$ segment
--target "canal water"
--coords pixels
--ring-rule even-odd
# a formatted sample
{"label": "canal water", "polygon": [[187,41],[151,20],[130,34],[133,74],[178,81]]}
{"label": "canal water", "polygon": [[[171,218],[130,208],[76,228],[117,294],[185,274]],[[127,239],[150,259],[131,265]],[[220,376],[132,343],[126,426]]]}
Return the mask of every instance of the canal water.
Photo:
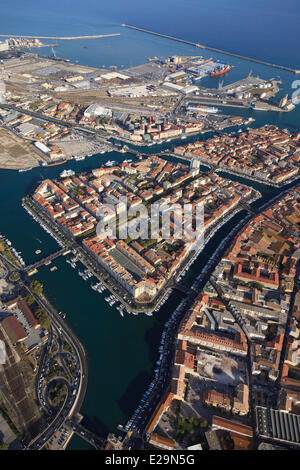
{"label": "canal water", "polygon": [[[151,317],[143,315],[136,316],[126,314],[123,318],[114,307],[110,307],[104,300],[105,293],[99,294],[90,288],[92,280],[84,281],[62,256],[50,266],[40,268],[36,278],[44,284],[46,294],[57,309],[67,314],[66,319],[85,347],[87,353],[89,369],[88,389],[81,412],[85,417],[85,423],[92,429],[103,435],[110,431],[115,432],[118,424],[126,422],[136,407],[137,402],[152,379],[154,365],[158,358],[158,348],[163,326],[182,298],[182,294],[174,292],[160,310]],[[1,232],[11,240],[16,249],[21,251],[24,260],[28,264],[56,250],[58,245],[28,214],[21,206],[21,198],[37,185],[38,181],[47,178],[56,178],[64,167],[57,166],[48,168],[36,168],[29,172],[19,173],[12,171],[0,171],[0,200]],[[184,284],[190,285],[223,239],[235,224],[246,214],[244,210],[225,224],[209,242],[183,279]],[[66,167],[79,172],[98,167],[101,163],[111,159],[121,161],[130,155],[112,152],[107,154],[90,157],[83,161],[69,163]],[[253,205],[259,205],[278,194],[278,190],[252,181],[251,185],[262,193],[262,198]],[[73,438],[69,445],[69,449],[83,449],[87,446],[81,439]],[[246,179],[222,173],[221,176],[249,184]],[[51,273],[50,267],[54,264],[59,268]],[[38,255],[34,254],[38,248],[43,252]]]}
{"label": "canal water", "polygon": [[[289,44],[292,28],[280,40],[280,46],[267,50],[259,48],[259,39],[248,41],[243,35],[239,44],[234,39],[234,34],[228,34],[226,24],[210,28],[201,19],[199,9],[198,22],[186,13],[182,15],[183,26],[168,20],[164,25],[161,15],[142,15],[131,9],[131,18],[123,3],[119,1],[120,11],[112,12],[109,7],[103,16],[92,14],[88,7],[83,14],[79,1],[66,1],[70,8],[55,0],[51,8],[34,1],[22,2],[18,1],[3,5],[0,23],[2,33],[69,35],[109,33],[121,33],[121,38],[108,38],[86,41],[58,41],[59,46],[55,51],[57,55],[70,58],[74,62],[97,67],[117,65],[120,69],[145,63],[148,57],[175,55],[201,55],[206,58],[214,57],[233,65],[231,72],[222,78],[202,80],[203,86],[218,87],[243,78],[251,71],[263,78],[281,78],[282,84],[278,99],[286,93],[292,94],[295,77],[291,73],[207,51],[120,27],[120,23],[125,22],[215,46],[289,66],[300,68],[298,55],[282,43],[283,38]],[[46,295],[57,309],[66,313],[66,319],[85,347],[88,356],[89,376],[87,392],[81,412],[85,417],[84,423],[100,434],[105,435],[109,432],[117,432],[117,425],[127,422],[147,386],[152,381],[163,326],[182,298],[182,294],[174,292],[159,312],[151,316],[126,315],[122,318],[117,310],[104,301],[105,294],[98,294],[90,288],[91,280],[85,281],[61,257],[53,263],[58,267],[57,271],[50,272],[50,266],[41,268],[36,276],[45,286]],[[58,245],[27,213],[21,206],[21,198],[34,188],[40,180],[57,177],[63,169],[72,169],[78,172],[95,168],[107,160],[121,161],[132,156],[115,152],[89,157],[79,162],[73,161],[67,165],[48,168],[37,168],[25,173],[0,170],[0,232],[7,236],[28,264],[56,250]],[[293,130],[300,126],[299,106],[289,113],[268,113],[243,109],[223,108],[222,113],[255,118],[254,127],[269,123]],[[187,285],[191,284],[230,230],[246,213],[241,212],[223,226],[208,243],[183,280]],[[220,175],[251,185],[262,193],[262,199],[252,204],[256,207],[278,194],[278,189],[224,173]],[[242,19],[245,9],[248,15],[254,14],[248,3],[234,0],[225,5],[238,3],[239,9],[233,12],[237,26],[246,23]],[[271,28],[280,7],[272,0],[269,42],[276,40]],[[88,445],[76,436],[71,441],[67,449],[87,449]],[[175,142],[141,149],[148,153],[162,152]],[[202,2],[204,18],[209,17],[210,5],[222,4],[221,0]],[[211,134],[191,137],[183,141],[177,140],[177,144],[208,138]],[[28,4],[36,5],[35,14],[28,17]],[[297,25],[298,12],[289,15],[289,21]],[[286,9],[283,4],[282,26],[288,21]],[[200,8],[200,2],[192,0],[189,4],[191,9]],[[37,51],[43,54],[52,53],[51,49],[44,48]],[[89,3],[97,9],[100,3],[93,0]],[[12,10],[11,3],[17,3],[19,8]],[[265,25],[261,25],[261,30],[266,38]],[[257,4],[260,9],[262,3],[255,0],[251,4]],[[299,38],[293,49],[298,52]],[[37,249],[43,250],[40,255],[34,254]]]}

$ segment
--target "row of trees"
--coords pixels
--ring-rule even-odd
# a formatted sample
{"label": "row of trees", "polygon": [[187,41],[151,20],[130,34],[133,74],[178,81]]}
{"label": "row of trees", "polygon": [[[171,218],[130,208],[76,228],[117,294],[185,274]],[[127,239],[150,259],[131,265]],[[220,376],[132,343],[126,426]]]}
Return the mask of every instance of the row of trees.
{"label": "row of trees", "polygon": [[[49,328],[51,324],[51,320],[47,313],[38,305],[33,295],[29,294],[26,298],[26,301],[31,308],[34,314],[38,320],[42,328],[49,329]],[[43,293],[43,288],[42,284],[38,281],[37,280],[33,280],[30,284],[30,288],[32,292],[39,296]]]}

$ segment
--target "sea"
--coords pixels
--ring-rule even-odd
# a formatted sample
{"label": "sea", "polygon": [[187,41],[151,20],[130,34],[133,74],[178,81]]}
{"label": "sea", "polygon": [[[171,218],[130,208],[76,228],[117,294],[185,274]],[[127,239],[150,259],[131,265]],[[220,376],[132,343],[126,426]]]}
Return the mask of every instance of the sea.
{"label": "sea", "polygon": [[[164,57],[172,55],[200,55],[217,58],[233,66],[227,77],[203,79],[202,85],[217,88],[222,80],[225,85],[245,77],[250,72],[263,78],[277,78],[281,80],[279,98],[288,93],[290,97],[300,86],[297,76],[291,73],[229,56],[218,54],[181,43],[125,28],[120,25],[125,23],[265,61],[300,69],[300,36],[299,32],[300,6],[298,0],[255,0],[242,2],[238,0],[154,0],[147,2],[137,0],[101,2],[97,0],[56,0],[40,2],[35,0],[13,0],[0,4],[0,34],[18,34],[56,36],[74,36],[121,33],[119,37],[66,41],[58,40],[54,51],[57,56],[68,58],[75,63],[102,68],[116,65],[120,70],[145,63],[149,57]],[[116,309],[104,301],[105,294],[98,294],[90,288],[91,281],[84,281],[62,257],[54,262],[58,269],[50,273],[49,266],[40,268],[36,277],[44,284],[46,294],[57,309],[66,313],[66,319],[86,349],[89,368],[87,393],[81,410],[86,426],[104,436],[109,432],[119,433],[117,425],[126,423],[135,409],[148,384],[152,381],[163,326],[182,298],[182,293],[174,292],[161,309],[151,317],[142,315],[136,316],[126,314],[122,318]],[[63,169],[69,168],[78,172],[94,169],[107,160],[123,161],[128,155],[115,152],[96,155],[79,162],[73,161],[62,167],[40,168],[24,173],[8,170],[0,170],[0,232],[6,236],[21,253],[27,264],[55,251],[58,247],[56,242],[33,220],[21,206],[21,199],[43,179],[57,177]],[[299,104],[291,113],[268,113],[260,111],[224,109],[227,114],[248,116],[255,118],[254,127],[269,123],[293,130],[300,128]],[[240,213],[220,229],[208,244],[183,280],[188,285],[197,276],[220,242],[244,214]],[[262,198],[254,204],[261,204],[274,196],[279,190],[224,173],[228,178],[249,184],[262,192]],[[67,449],[89,449],[89,445],[78,436],[74,436]],[[167,144],[151,146],[151,154],[167,148]],[[37,51],[42,54],[52,54],[53,50],[48,46]],[[191,136],[185,143],[197,139]],[[37,249],[43,252],[39,255],[34,254]],[[206,138],[210,135],[203,135],[197,138]]]}

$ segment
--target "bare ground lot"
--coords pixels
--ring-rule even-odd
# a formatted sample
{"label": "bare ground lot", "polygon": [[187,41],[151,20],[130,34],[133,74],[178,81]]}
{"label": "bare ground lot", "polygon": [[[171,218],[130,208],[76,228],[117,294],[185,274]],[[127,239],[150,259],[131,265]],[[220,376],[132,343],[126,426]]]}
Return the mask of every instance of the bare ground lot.
{"label": "bare ground lot", "polygon": [[[4,64],[4,69],[14,69],[14,73],[32,73],[36,71],[44,69],[46,67],[55,67],[66,72],[85,73],[90,73],[103,69],[98,69],[98,68],[79,65],[74,64],[65,62],[60,62],[53,60],[40,58],[36,59],[27,57],[29,58],[23,59],[15,59],[8,61]],[[109,71],[104,69],[102,70]]]}
{"label": "bare ground lot", "polygon": [[38,162],[41,158],[33,149],[29,143],[23,141],[19,138],[7,130],[0,127],[0,168],[9,169],[17,169],[25,167],[38,166]]}

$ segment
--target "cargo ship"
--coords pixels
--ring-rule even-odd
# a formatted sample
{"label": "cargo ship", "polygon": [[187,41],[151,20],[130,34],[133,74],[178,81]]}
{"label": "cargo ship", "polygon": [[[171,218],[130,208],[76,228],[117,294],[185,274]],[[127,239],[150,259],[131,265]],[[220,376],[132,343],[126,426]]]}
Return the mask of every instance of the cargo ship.
{"label": "cargo ship", "polygon": [[231,70],[231,66],[227,64],[228,65],[221,66],[217,66],[211,73],[210,71],[210,76],[213,77],[221,75],[230,71]]}
{"label": "cargo ship", "polygon": [[59,57],[54,55],[43,55],[39,54],[38,56],[42,58],[50,59],[55,61],[62,62],[70,62],[70,59],[66,58]]}
{"label": "cargo ship", "polygon": [[208,113],[215,114],[219,112],[219,109],[215,107],[201,106],[200,104],[194,105],[190,104],[187,108],[188,111],[194,111]]}
{"label": "cargo ship", "polygon": [[50,163],[42,162],[41,166],[46,167],[50,167],[58,165],[64,164],[68,161],[66,160],[57,160],[59,161],[55,161]]}

